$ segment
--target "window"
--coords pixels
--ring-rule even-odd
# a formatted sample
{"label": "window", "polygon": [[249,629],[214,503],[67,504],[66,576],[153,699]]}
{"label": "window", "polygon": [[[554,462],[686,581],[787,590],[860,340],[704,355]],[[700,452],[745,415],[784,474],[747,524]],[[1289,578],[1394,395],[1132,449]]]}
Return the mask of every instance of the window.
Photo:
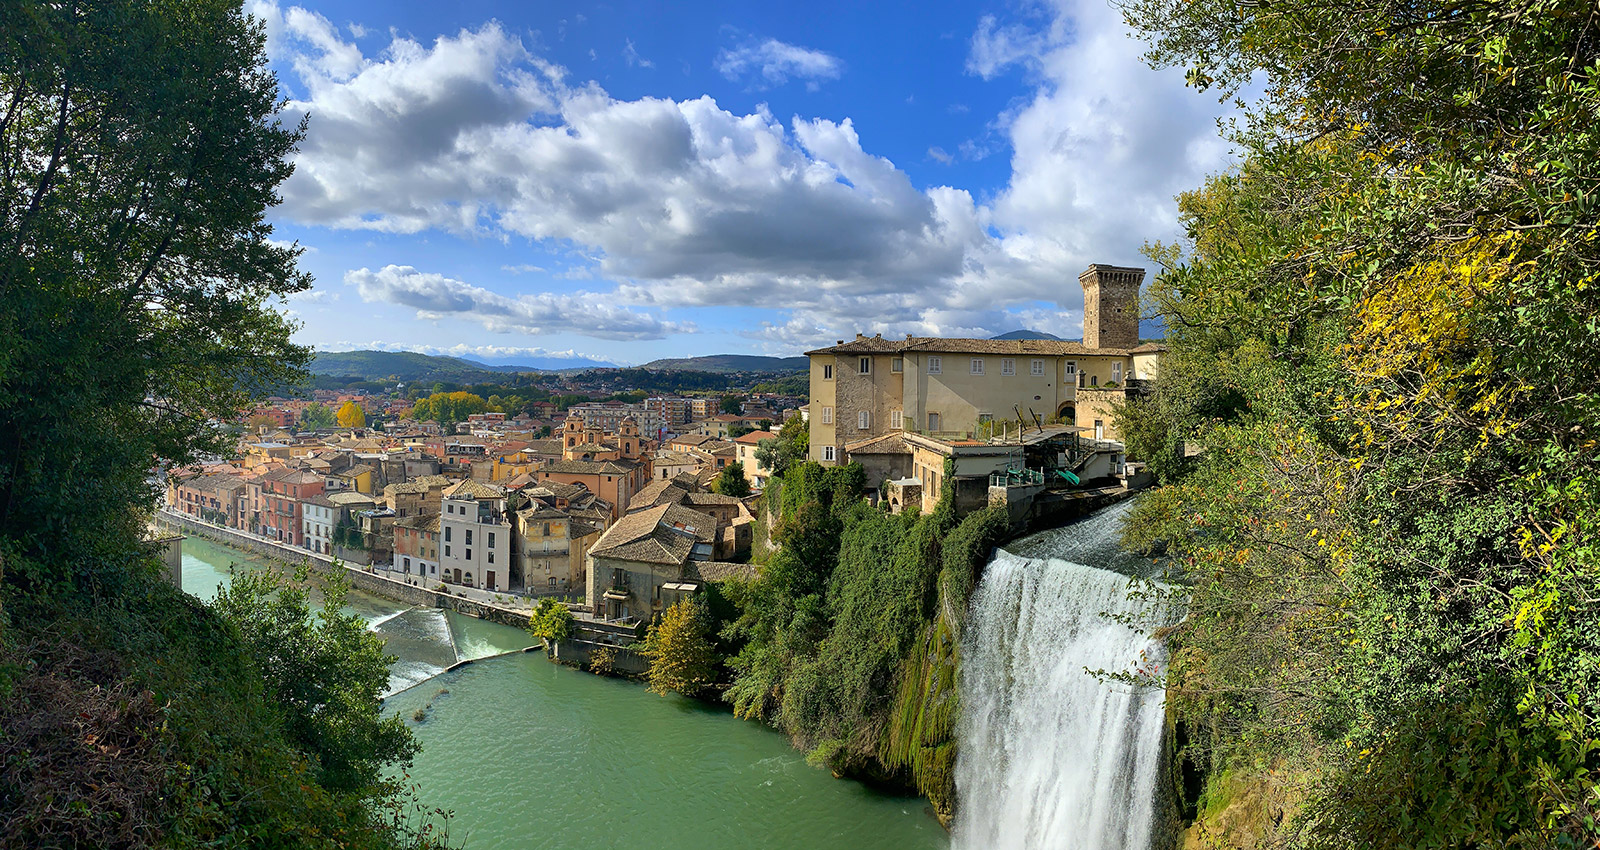
{"label": "window", "polygon": [[833,366],[825,364],[823,367],[823,380],[833,380]]}
{"label": "window", "polygon": [[899,410],[895,410],[890,412],[890,428],[898,430],[904,428],[904,421],[903,412]]}
{"label": "window", "polygon": [[981,424],[992,423],[993,419],[993,413],[979,413],[977,419],[978,423]]}
{"label": "window", "polygon": [[448,544],[444,548],[444,555],[447,557],[451,556],[451,548]]}
{"label": "window", "polygon": [[445,542],[450,542],[452,538],[452,527],[447,526],[444,530],[444,538]]}
{"label": "window", "polygon": [[1068,361],[1065,366],[1065,371],[1068,376],[1074,376],[1077,372],[1077,365],[1075,361]]}
{"label": "window", "polygon": [[1091,386],[1099,387],[1099,377],[1096,375],[1090,377],[1090,382]]}
{"label": "window", "polygon": [[938,356],[930,356],[927,361],[927,374],[941,374],[942,370],[942,358]]}
{"label": "window", "polygon": [[487,544],[492,548],[495,546],[495,532],[490,531],[488,534]]}
{"label": "window", "polygon": [[1008,358],[1004,358],[1001,362],[1002,376],[1014,376],[1016,373],[1016,363],[1014,359]]}
{"label": "window", "polygon": [[866,430],[870,428],[871,419],[871,415],[869,411],[860,411],[858,414],[858,430]]}
{"label": "window", "polygon": [[903,372],[903,358],[899,357],[896,357],[891,359],[891,371],[894,373],[899,373]]}
{"label": "window", "polygon": [[1122,364],[1119,362],[1112,364],[1111,381],[1117,383],[1121,383],[1122,373]]}
{"label": "window", "polygon": [[860,357],[858,370],[859,374],[870,374],[871,361],[871,357]]}
{"label": "window", "polygon": [[430,572],[435,575],[437,575],[438,568],[436,564],[434,565],[430,565]]}
{"label": "window", "polygon": [[929,431],[937,431],[940,429],[941,419],[939,412],[927,412],[927,427]]}
{"label": "window", "polygon": [[823,446],[823,460],[825,461],[832,462],[836,460],[836,450],[834,446]]}
{"label": "window", "polygon": [[1044,361],[1041,359],[1035,359],[1031,361],[1030,368],[1030,375],[1037,377],[1045,375],[1044,366]]}
{"label": "window", "polygon": [[823,424],[833,424],[833,408],[826,406],[822,408],[822,420]]}
{"label": "window", "polygon": [[411,561],[408,557],[403,559],[404,563],[404,567],[405,571],[409,572]]}
{"label": "window", "polygon": [[452,514],[455,512],[453,504],[446,503],[446,512]]}
{"label": "window", "polygon": [[465,548],[464,557],[467,560],[472,560],[472,550],[470,548],[466,549]]}
{"label": "window", "polygon": [[982,358],[972,358],[970,361],[970,374],[975,375],[984,375],[984,362]]}
{"label": "window", "polygon": [[494,553],[491,551],[487,556],[487,563],[494,563]]}

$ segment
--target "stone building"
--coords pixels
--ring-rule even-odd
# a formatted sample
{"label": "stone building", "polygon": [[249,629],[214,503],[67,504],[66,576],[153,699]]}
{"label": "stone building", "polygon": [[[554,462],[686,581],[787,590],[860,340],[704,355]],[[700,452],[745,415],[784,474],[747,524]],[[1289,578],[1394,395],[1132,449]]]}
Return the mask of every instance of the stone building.
{"label": "stone building", "polygon": [[511,587],[512,524],[506,510],[506,495],[502,488],[468,479],[462,481],[443,491],[441,525],[440,579],[446,582],[506,593]]}
{"label": "stone building", "polygon": [[1079,277],[1093,313],[1085,322],[1085,341],[974,339],[911,337],[899,340],[863,336],[810,352],[810,459],[826,464],[841,463],[846,445],[896,432],[917,432],[955,439],[984,439],[1018,427],[1018,415],[1030,425],[1048,419],[1093,430],[1098,439],[1116,439],[1111,413],[1115,405],[1156,378],[1162,345],[1137,343],[1137,293],[1143,270],[1095,265]]}

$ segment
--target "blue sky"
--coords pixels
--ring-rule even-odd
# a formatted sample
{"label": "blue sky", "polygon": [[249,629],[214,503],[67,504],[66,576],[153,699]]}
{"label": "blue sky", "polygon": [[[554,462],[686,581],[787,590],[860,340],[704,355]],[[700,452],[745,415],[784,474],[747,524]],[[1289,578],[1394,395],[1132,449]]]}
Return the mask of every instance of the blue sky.
{"label": "blue sky", "polygon": [[1147,69],[1113,9],[1102,2],[937,4],[785,4],[395,3],[250,0],[244,8],[267,23],[269,56],[294,120],[309,114],[308,132],[272,220],[279,239],[299,241],[316,287],[285,305],[304,324],[297,339],[323,349],[388,348],[516,360],[555,355],[634,364],[659,357],[728,352],[790,354],[857,333],[987,336],[1026,326],[1074,338],[1081,330],[1082,295],[1075,277],[1090,262],[1143,266],[1142,242],[1176,237],[1175,195],[1231,161],[1214,123],[1221,105],[1182,86],[1181,71]]}

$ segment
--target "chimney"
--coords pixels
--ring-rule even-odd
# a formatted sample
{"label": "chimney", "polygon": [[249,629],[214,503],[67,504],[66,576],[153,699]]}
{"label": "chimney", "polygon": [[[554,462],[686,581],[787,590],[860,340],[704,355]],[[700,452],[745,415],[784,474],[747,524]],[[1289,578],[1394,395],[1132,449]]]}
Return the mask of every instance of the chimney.
{"label": "chimney", "polygon": [[1129,349],[1137,346],[1139,337],[1138,296],[1145,274],[1145,269],[1092,264],[1078,277],[1084,293],[1083,343],[1088,348]]}

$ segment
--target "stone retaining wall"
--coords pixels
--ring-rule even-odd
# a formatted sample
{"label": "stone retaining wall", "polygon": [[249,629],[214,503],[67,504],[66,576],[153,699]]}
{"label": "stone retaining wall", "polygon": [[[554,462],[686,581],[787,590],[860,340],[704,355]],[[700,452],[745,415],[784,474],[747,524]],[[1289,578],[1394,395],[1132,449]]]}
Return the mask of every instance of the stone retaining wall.
{"label": "stone retaining wall", "polygon": [[336,567],[331,556],[314,553],[234,529],[203,523],[193,518],[159,510],[154,520],[160,526],[207,539],[295,566],[305,564],[323,574],[331,574],[339,568],[354,588],[393,601],[412,606],[449,609],[468,616],[519,628],[527,627],[529,616],[525,612],[465,598],[377,575],[355,567]]}

